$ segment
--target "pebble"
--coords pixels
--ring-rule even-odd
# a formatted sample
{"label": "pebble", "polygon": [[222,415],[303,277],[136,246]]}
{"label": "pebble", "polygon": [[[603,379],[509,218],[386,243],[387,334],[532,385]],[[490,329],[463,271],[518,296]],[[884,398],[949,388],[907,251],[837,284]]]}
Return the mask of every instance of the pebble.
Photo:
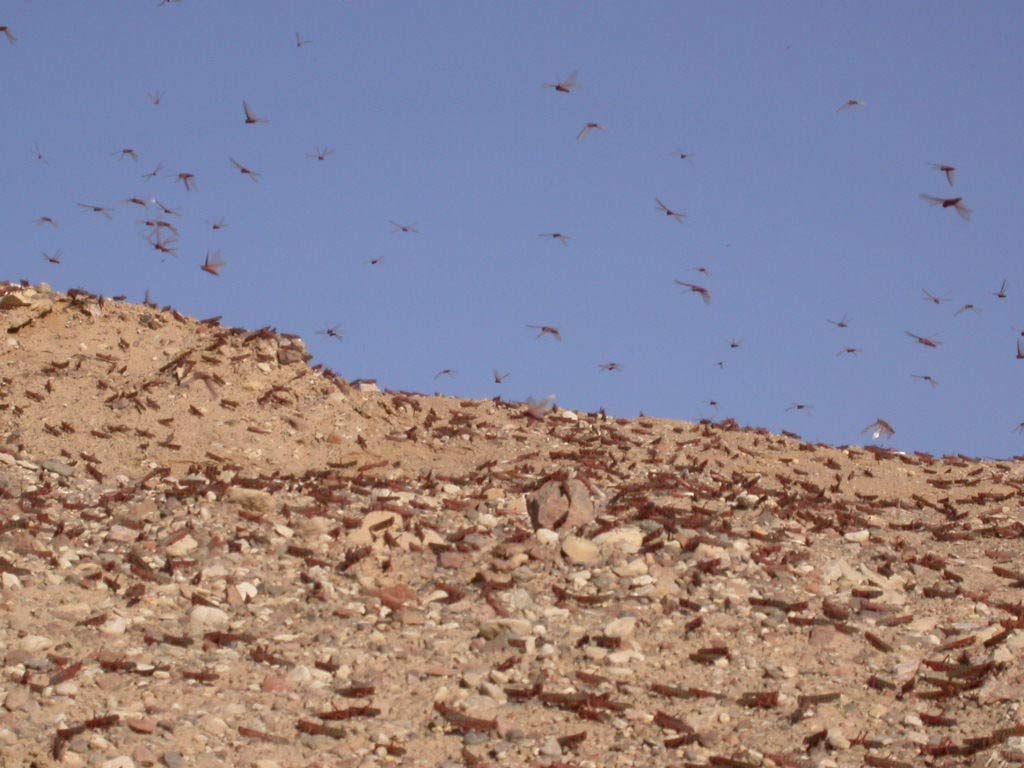
{"label": "pebble", "polygon": [[829,746],[836,750],[840,750],[842,751],[850,749],[851,743],[839,729],[829,728],[827,740]]}
{"label": "pebble", "polygon": [[16,590],[21,588],[22,584],[20,578],[14,574],[4,571],[0,577],[0,583],[5,590]]}
{"label": "pebble", "polygon": [[189,620],[190,628],[196,632],[221,631],[227,630],[229,623],[229,615],[221,609],[211,606],[197,605],[192,608],[189,614]]}
{"label": "pebble", "polygon": [[13,712],[26,709],[31,702],[31,696],[27,688],[21,687],[13,688],[7,693],[4,703],[4,708],[8,711]]}
{"label": "pebble", "polygon": [[632,526],[626,526],[599,534],[592,541],[599,546],[617,549],[627,554],[636,554],[642,545],[644,535],[640,528]]}
{"label": "pebble", "polygon": [[166,550],[167,554],[176,557],[184,557],[199,547],[198,543],[191,535],[187,535],[168,546]]}
{"label": "pebble", "polygon": [[55,645],[50,638],[40,635],[27,635],[16,643],[17,650],[32,654],[47,650]]}
{"label": "pebble", "polygon": [[100,764],[100,768],[135,768],[135,762],[130,756],[124,755],[106,761]]}
{"label": "pebble", "polygon": [[648,567],[645,561],[641,558],[635,558],[627,563],[613,567],[612,569],[615,574],[622,578],[629,578],[641,576],[648,573]]}
{"label": "pebble", "polygon": [[114,636],[123,635],[127,629],[127,621],[122,617],[117,615],[113,615],[99,627],[99,631],[104,634],[110,636]]}
{"label": "pebble", "polygon": [[568,536],[562,544],[562,551],[570,562],[577,564],[589,564],[598,561],[600,554],[599,546],[593,541],[576,536]]}
{"label": "pebble", "polygon": [[857,543],[863,543],[869,540],[870,536],[870,531],[863,529],[862,530],[851,532],[844,534],[844,539],[850,542]]}
{"label": "pebble", "polygon": [[609,622],[604,629],[604,634],[609,637],[623,639],[632,635],[635,629],[637,622],[636,617],[622,617]]}
{"label": "pebble", "polygon": [[168,751],[161,756],[161,760],[166,767],[167,768],[183,768],[184,764],[184,759],[180,752],[174,751]]}
{"label": "pebble", "polygon": [[560,537],[557,532],[546,528],[539,528],[536,532],[535,536],[541,544],[550,546],[558,544]]}
{"label": "pebble", "polygon": [[562,756],[562,749],[556,737],[552,736],[547,738],[541,746],[539,750],[540,756],[547,757],[558,757]]}

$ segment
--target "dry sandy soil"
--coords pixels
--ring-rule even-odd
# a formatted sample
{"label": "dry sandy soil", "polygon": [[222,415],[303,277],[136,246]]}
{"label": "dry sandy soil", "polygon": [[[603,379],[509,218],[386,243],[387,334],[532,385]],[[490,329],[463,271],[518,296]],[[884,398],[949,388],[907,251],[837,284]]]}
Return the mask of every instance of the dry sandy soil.
{"label": "dry sandy soil", "polygon": [[301,340],[188,319],[170,310],[27,286],[0,285],[0,667],[0,766],[637,766],[1000,766],[1024,763],[1023,464],[813,445],[736,425],[611,419],[603,415],[377,391],[310,366]]}

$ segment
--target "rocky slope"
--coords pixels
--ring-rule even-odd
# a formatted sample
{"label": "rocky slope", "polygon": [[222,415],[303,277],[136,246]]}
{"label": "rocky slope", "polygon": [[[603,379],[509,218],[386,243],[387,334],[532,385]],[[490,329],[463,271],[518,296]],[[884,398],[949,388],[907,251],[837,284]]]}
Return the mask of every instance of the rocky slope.
{"label": "rocky slope", "polygon": [[1024,536],[1024,465],[813,445],[736,425],[630,420],[495,401],[466,401],[374,390],[310,365],[303,343],[267,330],[249,332],[78,292],[0,285],[0,531],[0,765],[177,766],[833,766],[1006,765],[1023,762]]}

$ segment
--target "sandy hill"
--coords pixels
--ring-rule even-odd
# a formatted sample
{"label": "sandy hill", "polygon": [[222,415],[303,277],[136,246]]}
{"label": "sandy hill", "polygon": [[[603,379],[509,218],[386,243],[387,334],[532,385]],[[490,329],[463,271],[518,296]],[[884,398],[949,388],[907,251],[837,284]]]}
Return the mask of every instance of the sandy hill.
{"label": "sandy hill", "polygon": [[163,766],[836,766],[1005,765],[1024,762],[1024,602],[1024,465],[814,445],[735,425],[629,420],[494,401],[466,401],[360,388],[309,362],[302,340],[189,319],[170,310],[37,287],[0,285],[0,572],[0,765]]}

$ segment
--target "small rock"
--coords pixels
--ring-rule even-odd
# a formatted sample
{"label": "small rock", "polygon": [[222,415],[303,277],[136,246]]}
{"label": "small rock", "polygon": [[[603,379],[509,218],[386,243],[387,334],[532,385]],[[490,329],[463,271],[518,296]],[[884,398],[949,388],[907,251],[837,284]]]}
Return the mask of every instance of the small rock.
{"label": "small rock", "polygon": [[232,486],[225,495],[225,499],[238,505],[248,510],[258,512],[269,512],[274,508],[273,498],[270,493],[256,489],[245,488],[238,486]]}
{"label": "small rock", "polygon": [[125,723],[129,729],[137,733],[144,734],[152,734],[156,729],[157,723],[155,719],[151,718],[127,718]]}
{"label": "small rock", "polygon": [[861,543],[868,541],[870,537],[870,531],[863,529],[862,530],[851,532],[844,534],[844,539],[850,542]]}
{"label": "small rock", "polygon": [[833,728],[829,728],[828,731],[827,741],[829,746],[836,750],[844,751],[850,749],[851,743],[839,729]]}
{"label": "small rock", "polygon": [[541,746],[539,752],[541,756],[548,757],[558,757],[562,756],[562,749],[556,737],[551,736],[547,738]]}
{"label": "small rock", "polygon": [[131,756],[124,755],[106,761],[100,764],[100,768],[135,768],[135,763]]}
{"label": "small rock", "polygon": [[536,532],[536,538],[541,544],[553,546],[558,544],[560,537],[558,533],[552,530],[545,528],[539,528]]}
{"label": "small rock", "polygon": [[266,676],[262,681],[261,688],[262,692],[277,693],[289,692],[295,688],[294,684],[288,677],[270,674]]}
{"label": "small rock", "polygon": [[301,351],[292,347],[283,347],[278,349],[278,362],[282,365],[289,365],[302,362],[306,357]]}
{"label": "small rock", "polygon": [[4,707],[7,711],[14,712],[27,709],[31,702],[31,697],[28,689],[21,687],[13,688],[7,693],[4,703]]}
{"label": "small rock", "polygon": [[17,650],[32,654],[41,652],[53,647],[54,642],[47,637],[39,635],[28,635],[19,640],[16,645]]}
{"label": "small rock", "polygon": [[57,460],[45,460],[40,463],[40,465],[43,469],[66,478],[71,478],[74,474],[74,468]]}
{"label": "small rock", "polygon": [[184,557],[199,547],[198,543],[191,535],[187,535],[168,546],[166,550],[167,554],[176,557]]}
{"label": "small rock", "polygon": [[535,528],[546,528],[552,530],[576,530],[594,519],[595,510],[587,486],[579,480],[572,479],[567,481],[548,481],[527,498],[527,509]]}
{"label": "small rock", "polygon": [[607,624],[604,629],[604,634],[609,637],[624,639],[630,636],[634,633],[637,622],[637,618],[628,616],[615,619]]}
{"label": "small rock", "polygon": [[132,757],[136,763],[142,766],[152,766],[156,764],[158,759],[156,755],[150,748],[143,744],[138,744],[133,750]]}
{"label": "small rock", "polygon": [[167,768],[183,768],[184,764],[184,759],[180,752],[174,751],[168,751],[161,756],[161,760]]}
{"label": "small rock", "polygon": [[190,627],[194,632],[225,631],[229,624],[229,615],[222,609],[210,606],[198,605],[192,608],[189,615],[189,621]]}
{"label": "small rock", "polygon": [[123,635],[127,629],[127,621],[122,617],[117,615],[113,615],[108,619],[99,627],[99,631],[105,635],[114,636]]}
{"label": "small rock", "polygon": [[0,583],[5,590],[14,590],[21,589],[22,585],[21,581],[18,576],[6,571],[0,576]]}
{"label": "small rock", "polygon": [[761,499],[758,496],[745,492],[738,495],[735,500],[736,507],[740,509],[750,509],[755,507]]}
{"label": "small rock", "polygon": [[644,575],[648,573],[648,567],[645,561],[641,558],[635,558],[627,563],[613,567],[612,569],[615,574],[622,578],[631,578]]}
{"label": "small rock", "polygon": [[600,534],[592,540],[599,546],[618,550],[628,554],[636,554],[642,545],[644,534],[638,527],[630,526],[624,526]]}
{"label": "small rock", "polygon": [[562,551],[570,562],[577,564],[589,564],[598,561],[600,553],[598,545],[593,541],[576,536],[568,536],[562,544]]}

